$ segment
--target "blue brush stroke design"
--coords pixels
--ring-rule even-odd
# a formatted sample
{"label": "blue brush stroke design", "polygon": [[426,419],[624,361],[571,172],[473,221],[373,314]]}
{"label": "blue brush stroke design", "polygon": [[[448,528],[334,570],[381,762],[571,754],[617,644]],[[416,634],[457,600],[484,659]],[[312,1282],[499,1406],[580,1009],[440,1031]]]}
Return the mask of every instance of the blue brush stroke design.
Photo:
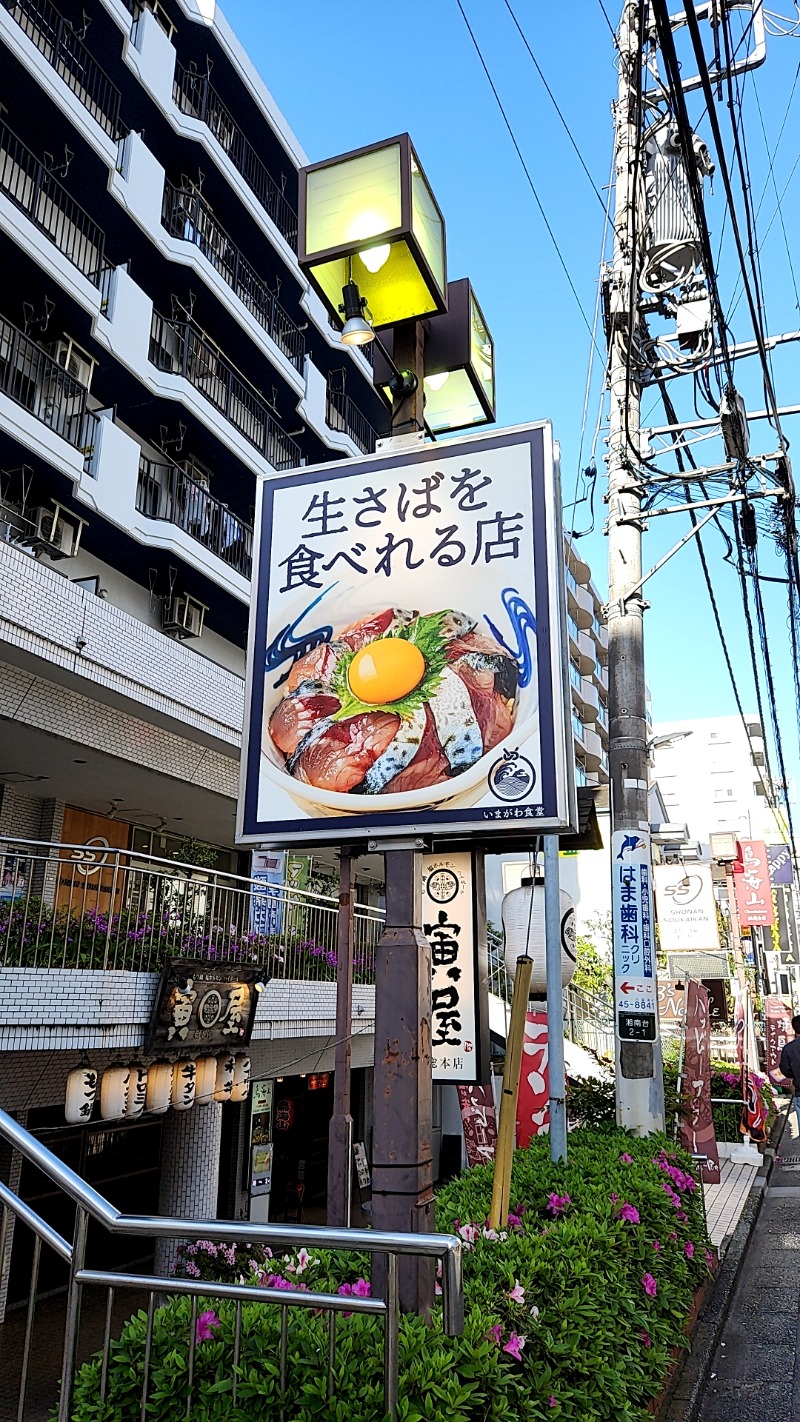
{"label": "blue brush stroke design", "polygon": [[516,641],[516,650],[508,645],[488,615],[484,614],[484,619],[494,637],[509,654],[519,667],[519,687],[524,688],[530,684],[533,674],[533,658],[529,642],[529,631],[536,637],[537,633],[535,616],[528,605],[515,588],[508,587],[502,590],[501,599],[507,613]]}
{"label": "blue brush stroke design", "polygon": [[303,609],[295,620],[281,629],[266,650],[265,669],[267,673],[276,670],[288,661],[290,665],[274,684],[275,690],[286,681],[293,665],[296,661],[319,645],[332,639],[333,635],[333,626],[323,626],[295,637],[299,625],[307,615],[339,582],[335,582],[323,591]]}

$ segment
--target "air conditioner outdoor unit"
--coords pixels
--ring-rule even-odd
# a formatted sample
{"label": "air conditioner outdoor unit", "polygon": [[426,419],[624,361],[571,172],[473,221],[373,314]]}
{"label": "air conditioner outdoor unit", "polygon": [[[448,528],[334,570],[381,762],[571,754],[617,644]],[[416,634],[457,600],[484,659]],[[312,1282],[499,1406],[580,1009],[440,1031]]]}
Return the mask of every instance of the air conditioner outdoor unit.
{"label": "air conditioner outdoor unit", "polygon": [[96,361],[85,351],[72,340],[66,337],[56,342],[53,351],[53,355],[58,364],[62,366],[72,378],[76,380],[88,390],[90,389],[93,371]]}
{"label": "air conditioner outdoor unit", "polygon": [[165,599],[162,605],[162,631],[179,641],[193,636],[199,638],[202,634],[207,606],[185,593]]}
{"label": "air conditioner outdoor unit", "polygon": [[82,531],[87,522],[64,509],[59,503],[54,502],[52,506],[42,506],[36,509],[34,514],[35,532],[29,541],[34,551],[45,553],[52,559],[68,558],[77,556],[80,546]]}

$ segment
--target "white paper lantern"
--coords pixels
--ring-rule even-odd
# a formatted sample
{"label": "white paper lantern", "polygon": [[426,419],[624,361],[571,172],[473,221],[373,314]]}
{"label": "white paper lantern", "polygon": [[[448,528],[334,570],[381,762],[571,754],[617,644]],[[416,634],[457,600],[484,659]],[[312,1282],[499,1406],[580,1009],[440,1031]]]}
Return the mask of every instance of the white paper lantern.
{"label": "white paper lantern", "polygon": [[171,1104],[173,1079],[173,1067],[172,1063],[160,1061],[155,1063],[148,1069],[146,1088],[146,1111],[156,1114],[162,1114],[167,1111]]}
{"label": "white paper lantern", "polygon": [[[530,880],[524,880],[521,886],[505,895],[502,904],[502,919],[505,943],[504,956],[506,969],[512,979],[515,975],[517,958],[527,954],[533,961],[530,991],[532,997],[546,997],[546,958],[544,884],[540,882],[534,886]],[[569,895],[560,889],[561,959],[561,974],[562,988],[569,983],[575,971],[577,954],[574,904]]]}
{"label": "white paper lantern", "polygon": [[98,1073],[95,1069],[88,1067],[79,1067],[68,1074],[66,1085],[65,1102],[65,1118],[68,1124],[77,1124],[88,1121],[91,1117],[96,1097]]}
{"label": "white paper lantern", "polygon": [[144,1066],[134,1063],[128,1068],[130,1073],[127,1093],[126,1112],[126,1119],[139,1117],[143,1113],[146,1104],[148,1071]]}
{"label": "white paper lantern", "polygon": [[215,1100],[219,1102],[226,1102],[230,1100],[233,1086],[236,1058],[232,1053],[217,1059]]}
{"label": "white paper lantern", "polygon": [[235,1061],[233,1083],[230,1099],[233,1102],[243,1102],[248,1098],[251,1070],[251,1062],[249,1056],[236,1056]]}
{"label": "white paper lantern", "polygon": [[194,1105],[195,1099],[196,1066],[194,1061],[180,1061],[175,1063],[173,1071],[171,1104],[174,1110],[184,1110],[189,1109]]}
{"label": "white paper lantern", "polygon": [[202,1057],[196,1061],[195,1094],[195,1105],[206,1105],[211,1103],[215,1100],[217,1069],[217,1061],[215,1057]]}
{"label": "white paper lantern", "polygon": [[124,1119],[127,1111],[127,1100],[131,1069],[127,1066],[111,1067],[104,1071],[101,1082],[100,1093],[100,1101],[101,1115],[104,1120]]}

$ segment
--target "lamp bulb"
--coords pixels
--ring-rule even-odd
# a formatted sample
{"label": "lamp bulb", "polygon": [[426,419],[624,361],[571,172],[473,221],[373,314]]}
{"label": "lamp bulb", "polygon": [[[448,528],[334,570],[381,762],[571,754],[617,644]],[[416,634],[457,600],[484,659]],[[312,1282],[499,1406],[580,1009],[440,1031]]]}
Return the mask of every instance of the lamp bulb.
{"label": "lamp bulb", "polygon": [[359,253],[362,263],[370,273],[375,274],[382,269],[390,256],[391,248],[390,244],[386,243],[368,249]]}
{"label": "lamp bulb", "polygon": [[429,387],[432,391],[439,391],[445,384],[449,378],[450,372],[446,371],[441,373],[436,374],[425,377],[425,385]]}

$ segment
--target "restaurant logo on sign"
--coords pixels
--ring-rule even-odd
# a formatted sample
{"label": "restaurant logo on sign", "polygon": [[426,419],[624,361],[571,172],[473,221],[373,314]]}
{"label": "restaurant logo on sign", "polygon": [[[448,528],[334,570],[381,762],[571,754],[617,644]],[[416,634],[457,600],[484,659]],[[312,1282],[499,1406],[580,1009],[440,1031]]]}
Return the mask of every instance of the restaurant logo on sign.
{"label": "restaurant logo on sign", "polygon": [[238,840],[278,845],[307,840],[340,842],[392,831],[495,835],[528,820],[532,830],[567,828],[575,819],[562,653],[562,550],[550,425],[542,424],[273,476],[259,482]]}
{"label": "restaurant logo on sign", "polygon": [[233,963],[211,963],[204,960],[168,959],[162,973],[151,1015],[145,1047],[146,1053],[201,1047],[239,1048],[250,1042],[257,1004],[256,984],[265,980],[264,972],[257,966],[244,966]]}
{"label": "restaurant logo on sign", "polygon": [[701,864],[683,865],[656,865],[653,870],[661,949],[665,952],[693,949],[714,951],[719,949],[719,936],[710,865]]}

